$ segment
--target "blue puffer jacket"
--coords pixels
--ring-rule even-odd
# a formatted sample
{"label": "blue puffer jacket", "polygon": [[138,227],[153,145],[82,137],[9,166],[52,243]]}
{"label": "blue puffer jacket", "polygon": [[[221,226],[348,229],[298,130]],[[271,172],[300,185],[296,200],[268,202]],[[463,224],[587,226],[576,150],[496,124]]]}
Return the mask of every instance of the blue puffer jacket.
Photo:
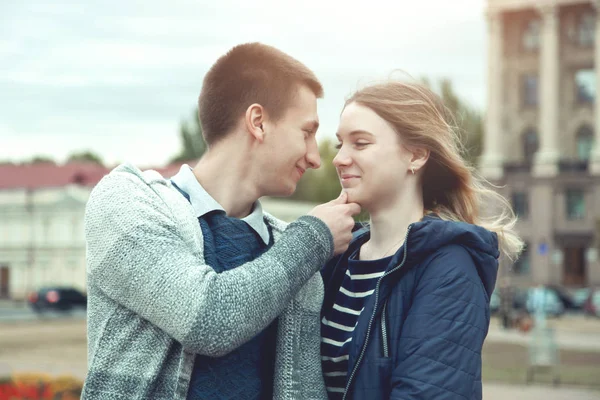
{"label": "blue puffer jacket", "polygon": [[[482,399],[481,364],[481,350],[489,325],[489,299],[494,288],[497,274],[499,253],[497,235],[480,227],[465,223],[444,221],[434,216],[426,216],[423,220],[409,226],[405,243],[394,256],[384,275],[380,279],[374,292],[367,301],[356,326],[350,348],[348,378],[344,399],[376,400],[381,399]],[[347,268],[347,256],[369,239],[368,229],[362,229],[356,233],[348,251],[330,261],[322,271],[326,291],[323,310],[331,308]]]}

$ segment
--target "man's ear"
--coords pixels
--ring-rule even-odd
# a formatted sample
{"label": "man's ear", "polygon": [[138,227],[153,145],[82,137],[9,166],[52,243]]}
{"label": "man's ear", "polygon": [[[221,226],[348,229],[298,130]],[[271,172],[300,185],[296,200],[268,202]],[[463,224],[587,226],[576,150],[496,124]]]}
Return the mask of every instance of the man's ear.
{"label": "man's ear", "polygon": [[264,108],[260,104],[254,103],[247,108],[244,119],[245,125],[247,132],[253,136],[256,140],[262,143],[265,135],[264,126],[265,119],[266,117]]}

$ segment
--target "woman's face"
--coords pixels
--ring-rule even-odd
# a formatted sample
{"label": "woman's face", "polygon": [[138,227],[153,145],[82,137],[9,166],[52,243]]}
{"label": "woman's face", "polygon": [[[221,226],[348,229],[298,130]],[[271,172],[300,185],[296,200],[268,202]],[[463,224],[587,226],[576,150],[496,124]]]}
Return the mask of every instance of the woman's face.
{"label": "woman's face", "polygon": [[337,135],[339,142],[338,147],[339,151],[333,161],[343,188],[348,194],[348,201],[358,203],[368,211],[383,207],[387,204],[392,204],[401,192],[411,167],[411,160],[413,156],[401,143],[399,136],[389,123],[369,108],[356,103],[350,103],[345,108],[341,116]]}

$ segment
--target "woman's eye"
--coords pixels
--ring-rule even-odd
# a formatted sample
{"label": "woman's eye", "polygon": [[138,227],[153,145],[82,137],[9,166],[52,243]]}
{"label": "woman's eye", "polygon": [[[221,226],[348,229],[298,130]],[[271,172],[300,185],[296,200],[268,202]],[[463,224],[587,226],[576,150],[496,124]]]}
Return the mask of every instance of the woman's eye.
{"label": "woman's eye", "polygon": [[339,143],[335,145],[335,147],[334,145],[335,149],[340,150],[342,146],[342,145],[343,144]]}
{"label": "woman's eye", "polygon": [[360,142],[356,142],[355,145],[358,148],[363,148],[370,144],[368,143]]}

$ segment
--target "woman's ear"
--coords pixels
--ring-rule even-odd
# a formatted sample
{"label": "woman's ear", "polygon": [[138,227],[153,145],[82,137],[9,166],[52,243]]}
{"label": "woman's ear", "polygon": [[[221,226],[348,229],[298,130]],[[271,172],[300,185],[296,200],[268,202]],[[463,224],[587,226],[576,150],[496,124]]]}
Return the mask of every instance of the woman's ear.
{"label": "woman's ear", "polygon": [[412,154],[411,161],[411,168],[414,168],[415,173],[423,168],[428,160],[431,152],[427,149],[421,148],[413,148],[410,150]]}

